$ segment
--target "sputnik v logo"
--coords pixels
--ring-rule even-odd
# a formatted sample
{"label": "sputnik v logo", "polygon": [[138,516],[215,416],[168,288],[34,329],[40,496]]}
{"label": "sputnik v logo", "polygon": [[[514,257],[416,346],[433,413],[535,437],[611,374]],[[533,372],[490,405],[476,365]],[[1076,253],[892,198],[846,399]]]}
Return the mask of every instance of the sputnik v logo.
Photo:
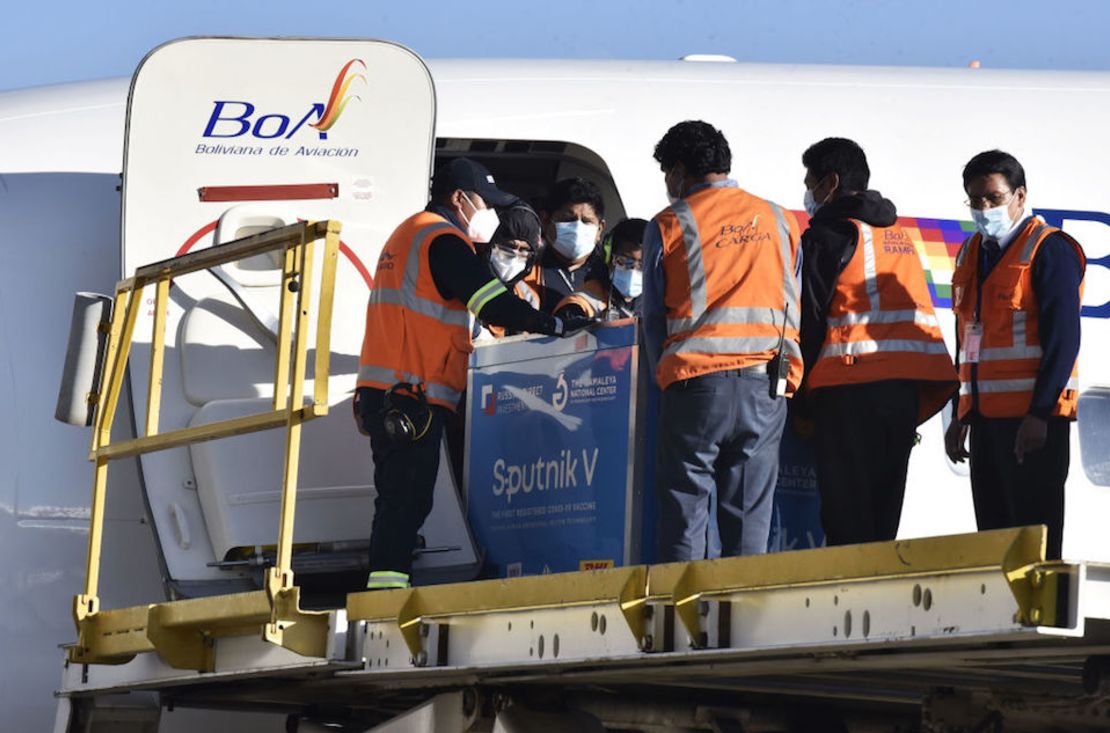
{"label": "sputnik v logo", "polygon": [[214,100],[211,113],[204,130],[203,137],[231,139],[246,136],[261,139],[291,138],[306,125],[317,130],[320,140],[327,139],[327,133],[340,118],[350,101],[362,99],[351,93],[351,87],[357,81],[366,84],[366,76],[360,72],[366,69],[366,63],[360,59],[356,58],[348,61],[335,77],[327,103],[312,103],[306,112],[293,114],[269,113],[256,116],[257,107],[254,103],[242,100]]}
{"label": "sputnik v logo", "polygon": [[569,387],[564,373],[560,371],[555,388],[552,393],[551,402],[555,410],[562,412],[566,406],[569,395]]}

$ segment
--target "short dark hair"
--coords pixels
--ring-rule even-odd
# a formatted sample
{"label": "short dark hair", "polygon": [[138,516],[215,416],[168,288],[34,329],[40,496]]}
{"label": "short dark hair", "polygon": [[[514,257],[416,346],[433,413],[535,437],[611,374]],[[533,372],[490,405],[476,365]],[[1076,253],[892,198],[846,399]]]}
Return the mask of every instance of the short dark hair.
{"label": "short dark hair", "polygon": [[1001,174],[1006,180],[1012,191],[1026,186],[1026,182],[1024,168],[1014,156],[1000,150],[995,149],[977,154],[966,164],[963,170],[963,185],[966,192],[969,182],[973,179],[994,174]]}
{"label": "short dark hair", "polygon": [[599,219],[604,219],[604,201],[600,189],[592,182],[579,176],[560,180],[553,185],[546,198],[546,208],[549,215],[567,204],[589,204],[595,211]]}
{"label": "short dark hair", "polygon": [[818,179],[822,179],[831,173],[836,173],[840,180],[840,190],[847,192],[865,191],[869,186],[870,170],[863,149],[855,142],[846,138],[830,137],[811,145],[802,155],[803,166]]}
{"label": "short dark hair", "polygon": [[612,254],[634,251],[641,248],[644,234],[648,221],[638,218],[631,218],[622,220],[609,231],[612,241]]}
{"label": "short dark hair", "polygon": [[654,159],[660,163],[664,170],[669,170],[678,162],[682,162],[689,176],[703,176],[713,173],[728,173],[731,168],[731,152],[726,138],[718,129],[703,121],[688,121],[678,123],[671,127],[657,144],[654,150]]}

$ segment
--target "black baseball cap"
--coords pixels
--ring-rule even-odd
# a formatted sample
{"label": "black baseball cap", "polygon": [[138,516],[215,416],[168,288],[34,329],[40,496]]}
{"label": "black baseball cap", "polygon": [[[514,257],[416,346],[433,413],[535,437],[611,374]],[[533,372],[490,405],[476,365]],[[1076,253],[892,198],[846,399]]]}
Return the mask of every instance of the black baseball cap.
{"label": "black baseball cap", "polygon": [[494,178],[488,169],[480,163],[467,158],[455,158],[438,169],[433,176],[432,195],[437,196],[459,189],[476,193],[490,206],[507,206],[517,201],[518,197],[497,188]]}

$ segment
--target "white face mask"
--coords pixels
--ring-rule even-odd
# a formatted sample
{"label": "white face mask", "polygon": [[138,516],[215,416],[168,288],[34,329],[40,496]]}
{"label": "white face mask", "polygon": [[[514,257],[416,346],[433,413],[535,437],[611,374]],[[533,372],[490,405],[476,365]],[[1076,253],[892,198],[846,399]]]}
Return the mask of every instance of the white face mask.
{"label": "white face mask", "polygon": [[970,209],[971,216],[978,230],[985,238],[999,241],[1008,233],[1015,223],[1009,216],[1009,202],[998,206],[986,209]]}
{"label": "white face mask", "polygon": [[500,223],[497,213],[492,208],[479,209],[471,202],[468,196],[464,193],[464,198],[474,211],[467,223],[467,235],[473,242],[485,243],[489,242]]}
{"label": "white face mask", "polygon": [[495,247],[490,253],[490,265],[495,275],[504,283],[509,283],[522,273],[526,267],[528,259],[516,256]]}
{"label": "white face mask", "polygon": [[568,222],[555,222],[556,238],[554,245],[555,250],[572,262],[587,256],[595,248],[598,231],[598,224],[589,224],[577,220]]}
{"label": "white face mask", "polygon": [[614,287],[627,299],[632,300],[639,297],[642,292],[642,271],[629,268],[617,267],[613,269],[612,278],[612,282]]}

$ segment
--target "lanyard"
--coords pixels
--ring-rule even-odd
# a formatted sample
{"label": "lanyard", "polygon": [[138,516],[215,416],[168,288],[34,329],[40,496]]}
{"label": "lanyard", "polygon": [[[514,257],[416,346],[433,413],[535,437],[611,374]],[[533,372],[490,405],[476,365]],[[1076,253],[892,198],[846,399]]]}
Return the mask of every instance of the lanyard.
{"label": "lanyard", "polygon": [[567,287],[569,292],[574,292],[575,288],[572,279],[568,278],[567,274],[562,268],[558,268],[557,271]]}

